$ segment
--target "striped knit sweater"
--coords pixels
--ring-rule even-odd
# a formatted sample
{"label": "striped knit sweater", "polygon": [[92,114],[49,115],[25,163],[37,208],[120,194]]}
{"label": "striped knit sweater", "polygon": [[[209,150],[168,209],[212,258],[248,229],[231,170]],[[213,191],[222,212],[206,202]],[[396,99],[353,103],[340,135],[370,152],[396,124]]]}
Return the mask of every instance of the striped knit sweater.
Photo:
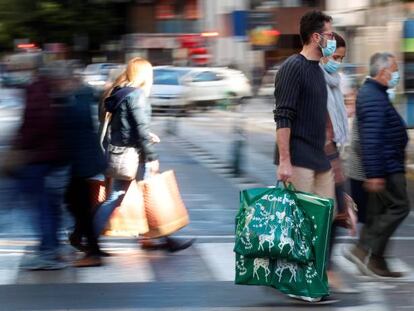
{"label": "striped knit sweater", "polygon": [[[306,59],[302,54],[297,54],[290,57],[285,61],[276,75],[275,84],[275,102],[274,119],[278,129],[283,128],[291,128],[290,149],[291,159],[292,165],[307,168],[318,172],[322,172],[330,169],[330,163],[324,151],[327,119],[327,97],[326,82],[318,61],[313,61]],[[278,148],[276,148],[275,159],[275,163],[279,165],[279,159]]]}

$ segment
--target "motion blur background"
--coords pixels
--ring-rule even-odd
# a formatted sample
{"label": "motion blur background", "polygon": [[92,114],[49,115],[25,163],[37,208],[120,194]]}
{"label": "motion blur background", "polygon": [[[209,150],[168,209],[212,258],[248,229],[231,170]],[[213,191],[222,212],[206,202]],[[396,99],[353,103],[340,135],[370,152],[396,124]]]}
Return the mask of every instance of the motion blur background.
{"label": "motion blur background", "polygon": [[[332,16],[335,30],[345,37],[347,44],[347,54],[341,69],[343,90],[348,110],[352,118],[357,90],[366,76],[370,56],[377,51],[389,51],[397,56],[402,79],[397,88],[391,91],[394,104],[409,127],[410,142],[407,155],[409,197],[414,200],[414,1],[364,0],[279,0],[60,0],[0,0],[0,152],[8,150],[20,123],[25,101],[25,86],[29,84],[40,64],[68,62],[76,78],[94,90],[95,98],[92,108],[95,124],[98,129],[98,103],[103,92],[124,68],[127,61],[136,56],[147,58],[154,66],[154,84],[150,97],[153,109],[152,131],[160,136],[161,143],[158,148],[162,170],[174,169],[192,221],[190,225],[177,234],[183,237],[196,237],[198,242],[191,248],[174,255],[157,252],[149,253],[140,249],[135,239],[103,238],[102,248],[114,254],[103,267],[78,270],[72,268],[61,272],[26,272],[19,269],[20,261],[35,248],[37,233],[31,224],[30,207],[16,189],[15,180],[0,176],[0,310],[103,310],[142,310],[276,310],[296,310],[307,306],[294,304],[275,291],[264,291],[261,287],[234,287],[234,256],[232,250],[234,239],[234,218],[238,209],[238,190],[250,187],[275,185],[274,161],[275,129],[272,111],[274,107],[274,78],[281,63],[289,56],[300,51],[299,22],[302,15],[311,10],[322,10]],[[414,216],[412,212],[393,238],[393,254],[397,257],[394,264],[408,276],[397,282],[377,282],[361,275],[342,256],[342,249],[355,240],[344,231],[340,233],[334,254],[334,262],[347,281],[359,290],[359,294],[340,296],[341,302],[323,309],[330,310],[414,310],[413,284],[414,280]],[[71,217],[65,212],[61,234],[64,241],[72,224]]]}

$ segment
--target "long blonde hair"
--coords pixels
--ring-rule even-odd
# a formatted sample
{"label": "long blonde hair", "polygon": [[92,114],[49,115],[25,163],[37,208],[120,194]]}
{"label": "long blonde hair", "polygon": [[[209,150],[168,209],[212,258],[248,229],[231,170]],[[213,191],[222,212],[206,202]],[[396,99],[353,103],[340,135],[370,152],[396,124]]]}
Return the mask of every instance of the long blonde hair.
{"label": "long blonde hair", "polygon": [[132,87],[141,88],[144,92],[146,96],[149,96],[153,81],[153,68],[150,62],[143,58],[135,57],[129,61],[126,68],[115,80],[111,86],[104,93],[102,98],[100,110],[101,121],[105,114],[104,102],[107,97],[109,97],[113,90],[117,87],[124,87],[128,86]]}

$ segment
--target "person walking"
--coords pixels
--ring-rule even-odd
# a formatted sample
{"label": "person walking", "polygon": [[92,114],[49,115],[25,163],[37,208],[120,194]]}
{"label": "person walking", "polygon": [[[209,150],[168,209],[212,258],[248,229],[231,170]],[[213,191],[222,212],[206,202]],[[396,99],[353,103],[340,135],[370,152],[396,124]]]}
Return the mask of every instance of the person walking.
{"label": "person walking", "polygon": [[[343,94],[341,90],[341,77],[338,71],[346,55],[346,43],[342,36],[334,32],[334,36],[336,43],[336,49],[332,56],[322,58],[320,65],[323,70],[326,82],[328,97],[327,105],[328,107],[328,114],[326,132],[326,137],[325,152],[330,162],[333,171],[335,186],[335,197],[337,213],[341,213],[345,211],[346,207],[345,194],[345,176],[343,171],[339,148],[348,142],[349,135],[348,128],[348,119]],[[335,221],[331,228],[331,233],[328,268],[327,274],[330,286],[333,292],[344,293],[356,293],[356,291],[345,285],[339,273],[333,269],[332,257],[332,253],[337,227]]]}
{"label": "person walking", "polygon": [[366,178],[361,159],[360,144],[359,132],[358,128],[357,119],[355,115],[352,122],[351,137],[351,142],[349,147],[347,150],[347,157],[345,162],[346,170],[346,175],[348,179],[349,183],[350,192],[352,197],[358,208],[357,213],[357,219],[359,224],[364,224],[366,221],[367,208],[368,200],[368,193],[364,187],[364,182]]}
{"label": "person walking", "polygon": [[59,235],[61,211],[64,197],[64,193],[67,183],[67,176],[69,169],[69,164],[66,152],[64,127],[60,121],[60,107],[55,105],[54,94],[58,92],[53,75],[39,70],[31,84],[26,88],[26,104],[22,124],[18,132],[18,136],[14,144],[14,148],[24,153],[25,164],[17,175],[20,181],[20,189],[28,199],[35,212],[34,222],[39,231],[40,241],[33,255],[26,256],[21,263],[21,268],[29,270],[53,270],[65,268],[68,264],[63,260],[60,246]]}
{"label": "person walking", "polygon": [[[61,122],[64,122],[66,130],[65,139],[67,154],[70,166],[69,174],[70,178],[65,197],[68,209],[74,217],[74,229],[69,238],[70,244],[76,248],[86,253],[84,257],[76,260],[73,264],[76,267],[99,266],[103,263],[100,257],[105,254],[100,248],[96,237],[94,233],[93,220],[93,207],[91,203],[91,189],[88,179],[104,171],[105,165],[105,159],[99,145],[99,138],[95,130],[92,118],[91,107],[94,100],[93,96],[93,92],[90,88],[80,85],[80,81],[73,77],[73,70],[67,61],[57,61],[50,65],[58,68],[60,73],[56,83],[60,90],[54,97],[55,105],[60,105],[62,113]],[[86,244],[82,243],[84,238],[86,239]]]}
{"label": "person walking", "polygon": [[405,124],[403,120],[391,103],[386,89],[395,87],[399,81],[398,65],[395,56],[389,53],[375,53],[370,60],[370,75],[361,88],[357,97],[356,106],[356,115],[360,146],[359,154],[362,162],[363,171],[365,175],[364,186],[368,193],[368,202],[366,216],[366,222],[363,227],[357,244],[345,253],[346,258],[356,264],[362,273],[376,277],[389,277],[393,278],[402,277],[403,273],[391,270],[384,256],[391,236],[407,216],[410,210],[405,175],[405,151],[408,141],[408,137]]}
{"label": "person walking", "polygon": [[[158,155],[154,148],[154,143],[160,142],[159,137],[149,131],[151,112],[151,106],[148,100],[153,81],[153,69],[151,64],[147,60],[137,57],[129,61],[125,70],[115,81],[112,86],[105,92],[103,101],[105,113],[113,114],[110,123],[110,133],[108,141],[108,148],[115,147],[133,147],[138,150],[140,161],[145,161],[145,166],[140,166],[145,168],[147,174],[152,175],[159,172],[159,166]],[[97,210],[95,216],[95,233],[98,237],[103,230],[110,216],[114,210],[119,205],[125,194],[130,184],[130,181],[117,179],[113,179],[112,184],[112,189],[107,199]],[[164,237],[161,242],[151,241],[147,241],[141,246],[148,249],[157,249],[162,248],[173,252],[187,248],[192,245],[193,240],[179,241],[170,237]]]}
{"label": "person walking", "polygon": [[336,49],[336,43],[332,29],[332,18],[319,11],[312,11],[302,17],[300,23],[300,34],[303,44],[303,48],[301,52],[290,57],[282,64],[275,80],[275,103],[274,118],[277,128],[276,134],[277,138],[275,157],[275,162],[277,166],[277,179],[283,181],[291,181],[297,190],[314,193],[324,197],[334,198],[334,180],[329,160],[325,153],[326,129],[328,111],[327,106],[327,89],[323,69],[318,65],[322,56],[328,57],[332,55]]}

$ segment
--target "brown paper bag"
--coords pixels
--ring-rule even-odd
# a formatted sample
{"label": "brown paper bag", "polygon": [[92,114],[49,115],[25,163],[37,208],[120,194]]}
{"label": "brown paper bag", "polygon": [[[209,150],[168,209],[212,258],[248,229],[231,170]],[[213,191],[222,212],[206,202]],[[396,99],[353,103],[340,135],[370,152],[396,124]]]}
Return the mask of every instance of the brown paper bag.
{"label": "brown paper bag", "polygon": [[152,238],[166,236],[175,232],[189,224],[189,217],[188,212],[181,197],[174,172],[171,170],[160,174],[158,174],[144,181],[139,182],[139,184],[143,185],[146,217],[148,221],[149,231],[143,237]]}

